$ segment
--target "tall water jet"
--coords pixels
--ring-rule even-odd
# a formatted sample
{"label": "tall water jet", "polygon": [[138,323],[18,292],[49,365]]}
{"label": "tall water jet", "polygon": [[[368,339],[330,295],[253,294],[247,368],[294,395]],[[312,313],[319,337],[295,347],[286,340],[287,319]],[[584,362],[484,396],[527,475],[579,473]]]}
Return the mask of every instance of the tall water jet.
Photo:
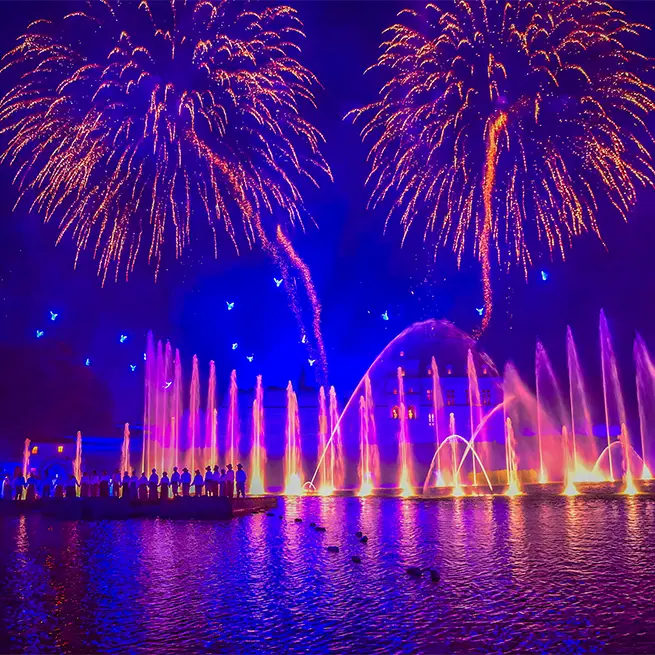
{"label": "tall water jet", "polygon": [[[477,427],[481,423],[482,417],[480,394],[477,373],[473,356],[473,352],[469,348],[467,358],[468,395],[471,448],[472,446],[483,461],[487,461],[486,450],[480,442],[484,440],[483,435],[477,434],[475,446],[473,445],[472,440]],[[476,466],[476,458],[472,456],[473,485],[478,486]]]}
{"label": "tall water jet", "polygon": [[611,482],[615,480],[615,473],[612,459],[611,440],[611,422],[616,421],[620,429],[619,440],[625,468],[627,476],[630,465],[628,457],[629,443],[627,433],[623,435],[623,426],[627,423],[616,358],[613,350],[609,328],[603,310],[600,314],[599,328],[601,348],[601,355],[603,394],[608,451],[609,478]]}
{"label": "tall water jet", "polygon": [[574,480],[576,473],[574,462],[574,449],[572,441],[569,437],[569,433],[565,424],[562,428],[562,444],[564,465],[565,485],[563,495],[570,496],[578,495],[578,491],[574,484]]}
{"label": "tall water jet", "polygon": [[330,495],[334,490],[334,486],[329,465],[329,456],[327,451],[328,437],[328,422],[327,401],[325,389],[322,385],[319,390],[318,404],[319,412],[318,416],[319,444],[319,463],[318,467],[319,471],[320,485],[317,489],[321,495]]}
{"label": "tall water jet", "polygon": [[226,463],[232,463],[235,467],[239,454],[239,414],[237,377],[236,370],[232,370],[230,378],[228,405],[228,415],[226,441]]}
{"label": "tall water jet", "polygon": [[329,392],[329,419],[331,438],[328,447],[330,457],[329,461],[331,484],[333,489],[342,489],[344,482],[343,449],[337,396],[334,386],[331,386]]}
{"label": "tall water jet", "polygon": [[147,336],[145,358],[145,380],[144,385],[145,389],[142,452],[142,458],[141,471],[147,471],[149,467],[155,419],[155,399],[157,391],[156,364],[153,332],[149,331]]}
{"label": "tall water jet", "polygon": [[26,438],[24,442],[23,459],[23,467],[22,474],[25,479],[27,479],[29,471],[30,463],[30,453],[31,455],[30,444],[31,442],[29,438]]}
{"label": "tall water jet", "polygon": [[[630,446],[627,427],[625,423],[621,423],[621,430],[619,438],[623,455],[625,482],[625,487],[622,493],[629,495],[634,495],[638,493],[638,491],[634,483],[634,476],[632,468],[632,459],[630,456]],[[607,456],[611,456],[610,452]]]}
{"label": "tall water jet", "polygon": [[436,486],[439,487],[445,486],[441,464],[441,452],[440,448],[441,442],[441,435],[440,430],[442,423],[442,417],[444,414],[444,406],[437,363],[434,356],[431,359],[430,372],[432,383],[432,402],[434,425],[436,453],[437,460],[436,465]]}
{"label": "tall water jet", "polygon": [[209,443],[209,464],[213,466],[218,463],[217,419],[216,396],[216,373],[213,359],[209,364],[209,372],[208,393],[206,409],[205,447]]}
{"label": "tall water jet", "polygon": [[655,433],[655,368],[642,337],[637,333],[634,345],[634,356],[636,368],[636,381],[640,428],[643,466],[641,474],[641,478],[645,480],[652,480],[652,440]]}
{"label": "tall water jet", "polygon": [[192,372],[190,392],[190,397],[188,427],[188,452],[187,459],[190,471],[195,471],[197,466],[201,466],[203,461],[198,450],[200,431],[200,387],[198,359],[194,354],[192,362]]}
{"label": "tall water jet", "polygon": [[182,369],[180,353],[176,348],[175,355],[173,388],[171,414],[171,466],[179,466],[181,462],[180,458],[181,452],[181,435],[183,408],[183,392]]}
{"label": "tall water jet", "polygon": [[82,434],[79,430],[76,435],[76,448],[75,457],[73,463],[73,472],[75,477],[78,482],[80,482],[82,474]]}
{"label": "tall water jet", "polygon": [[401,490],[401,496],[406,497],[411,496],[413,492],[412,479],[412,469],[411,458],[409,450],[409,437],[407,421],[407,413],[404,390],[404,372],[402,367],[398,367],[397,371],[399,410],[399,431],[398,435],[399,453],[399,461],[400,473],[398,485]]}
{"label": "tall water jet", "polygon": [[377,445],[377,432],[375,420],[375,403],[373,397],[370,378],[367,374],[364,379],[364,395],[360,397],[360,450],[359,471],[360,485],[358,495],[363,496],[369,495],[373,491],[375,484],[379,484],[380,472],[379,452]]}
{"label": "tall water jet", "polygon": [[569,398],[571,418],[571,440],[574,475],[575,481],[583,482],[592,480],[590,470],[598,456],[597,448],[593,432],[593,425],[587,399],[583,377],[571,328],[567,326],[567,361],[569,380]]}
{"label": "tall water jet", "polygon": [[[130,472],[130,430],[129,423],[125,422],[124,426],[123,441],[122,441],[120,465],[119,467],[121,472]],[[81,433],[78,432],[78,435],[80,443],[80,467],[81,465]]]}
{"label": "tall water jet", "polygon": [[301,495],[303,486],[302,459],[299,416],[297,397],[293,389],[292,383],[289,381],[287,388],[287,405],[285,455],[284,467],[285,481],[285,487],[284,492],[288,495]]}
{"label": "tall water jet", "polygon": [[452,486],[453,488],[452,495],[458,497],[465,495],[461,484],[460,475],[460,468],[458,464],[458,441],[455,437],[456,431],[455,414],[451,412],[449,416],[449,426],[452,463]]}
{"label": "tall water jet", "polygon": [[370,420],[370,415],[365,396],[360,396],[360,431],[359,454],[359,471],[360,485],[358,495],[362,497],[370,495],[373,490],[373,483],[371,471],[371,452],[370,433],[371,429]]}
{"label": "tall water jet", "polygon": [[255,398],[253,402],[253,438],[250,462],[250,487],[249,489],[251,494],[261,494],[265,492],[264,474],[266,458],[266,454],[264,442],[264,408],[262,376],[258,375],[256,379]]}
{"label": "tall water jet", "polygon": [[505,452],[508,489],[504,492],[506,496],[516,496],[522,493],[519,483],[518,472],[518,463],[516,453],[516,442],[511,418],[507,417],[505,421]]}

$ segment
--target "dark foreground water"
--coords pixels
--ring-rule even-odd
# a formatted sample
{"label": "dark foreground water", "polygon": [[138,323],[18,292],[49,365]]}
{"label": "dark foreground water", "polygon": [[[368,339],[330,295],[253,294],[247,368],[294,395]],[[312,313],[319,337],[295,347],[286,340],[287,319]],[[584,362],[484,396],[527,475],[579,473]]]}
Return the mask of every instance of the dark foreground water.
{"label": "dark foreground water", "polygon": [[[643,498],[553,498],[406,501],[390,498],[310,498],[281,501],[275,517],[257,515],[221,522],[131,520],[122,522],[58,522],[34,514],[23,519],[0,517],[0,652],[297,653],[513,653],[655,652],[655,499]],[[407,566],[432,567],[441,573],[441,583],[407,577]],[[370,537],[363,546],[353,535],[359,529]],[[313,521],[328,528],[325,534],[315,532],[308,524]],[[339,545],[339,554],[326,553],[327,545]],[[362,564],[352,563],[352,555],[361,555]]]}

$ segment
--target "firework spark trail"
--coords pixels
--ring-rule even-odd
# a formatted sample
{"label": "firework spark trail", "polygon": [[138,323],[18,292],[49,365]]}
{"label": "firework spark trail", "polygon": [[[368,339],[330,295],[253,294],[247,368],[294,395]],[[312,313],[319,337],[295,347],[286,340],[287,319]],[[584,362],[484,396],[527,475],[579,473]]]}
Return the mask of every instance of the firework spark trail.
{"label": "firework spark trail", "polygon": [[301,103],[314,104],[315,76],[296,59],[302,26],[293,9],[284,6],[245,10],[234,2],[117,2],[102,0],[66,16],[61,22],[35,21],[4,59],[4,71],[15,71],[19,80],[0,101],[0,131],[9,138],[3,158],[16,166],[19,193],[46,221],[58,220],[59,240],[71,233],[77,245],[77,259],[84,248],[92,248],[104,281],[111,268],[129,275],[143,246],[157,272],[168,247],[179,258],[195,232],[196,215],[205,216],[213,237],[215,256],[222,238],[238,250],[241,240],[252,248],[259,234],[253,219],[280,213],[291,223],[301,223],[305,212],[299,184],[304,178],[316,184],[315,174],[331,174],[320,152],[321,134],[302,116]]}
{"label": "firework spark trail", "polygon": [[498,152],[498,139],[507,122],[507,114],[502,111],[491,119],[487,130],[486,141],[485,165],[483,181],[484,216],[480,240],[480,257],[482,265],[482,271],[484,302],[485,310],[482,322],[482,330],[485,330],[489,323],[492,311],[492,299],[491,266],[489,250],[490,240],[493,224],[493,206],[492,201],[496,175]]}
{"label": "firework spark trail", "polygon": [[309,268],[296,252],[291,242],[284,234],[280,225],[277,226],[277,240],[289,261],[299,273],[302,279],[312,310],[312,323],[314,339],[316,346],[320,370],[319,382],[323,384],[327,383],[327,375],[328,369],[327,358],[322,336],[321,327],[321,304],[315,289]]}
{"label": "firework spark trail", "polygon": [[459,264],[468,250],[481,259],[486,311],[484,328],[491,317],[491,260],[506,268],[514,263],[526,272],[545,244],[548,255],[565,257],[574,237],[589,230],[601,238],[597,217],[600,200],[606,199],[624,219],[635,202],[639,186],[653,186],[655,175],[651,154],[653,139],[645,120],[655,109],[655,87],[644,79],[653,62],[631,48],[630,41],[649,28],[627,20],[625,14],[600,0],[555,0],[536,3],[507,0],[499,2],[457,0],[453,5],[428,4],[423,11],[401,11],[402,21],[390,28],[376,67],[386,75],[378,101],[348,114],[356,120],[363,120],[362,138],[370,143],[370,207],[385,206],[388,224],[393,216],[400,220],[403,243],[414,224],[419,224],[425,240],[432,239],[436,250],[450,244]]}

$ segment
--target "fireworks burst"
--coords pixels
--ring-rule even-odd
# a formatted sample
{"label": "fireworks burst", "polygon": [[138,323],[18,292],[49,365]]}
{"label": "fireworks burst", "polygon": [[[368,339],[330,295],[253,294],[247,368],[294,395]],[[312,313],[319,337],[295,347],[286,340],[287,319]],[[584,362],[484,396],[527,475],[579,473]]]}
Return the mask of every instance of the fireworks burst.
{"label": "fireworks burst", "polygon": [[640,186],[652,186],[655,176],[650,153],[653,140],[644,120],[654,108],[655,88],[643,79],[650,61],[630,47],[629,41],[647,28],[627,20],[624,13],[599,0],[567,0],[542,2],[457,0],[454,5],[427,5],[424,12],[405,10],[406,23],[392,26],[376,67],[387,76],[379,100],[350,114],[366,120],[361,137],[373,140],[370,152],[371,205],[386,205],[389,217],[399,216],[404,238],[416,223],[438,248],[451,245],[459,263],[469,247],[481,261],[485,304],[483,330],[492,316],[491,270],[494,259],[500,267],[518,263],[527,272],[539,247],[545,244],[551,256],[557,252],[563,259],[575,236],[589,230],[601,237],[597,219],[599,200],[606,198],[625,219]]}
{"label": "fireworks burst", "polygon": [[302,102],[313,104],[314,75],[296,59],[302,26],[293,9],[283,6],[252,10],[227,0],[219,1],[138,3],[91,1],[85,10],[71,13],[58,24],[40,20],[32,24],[5,58],[4,70],[16,70],[20,81],[0,100],[0,130],[10,138],[3,158],[17,166],[16,180],[21,193],[46,220],[57,220],[60,239],[71,233],[77,245],[77,257],[88,245],[94,250],[104,280],[111,269],[130,275],[142,247],[147,247],[149,259],[158,271],[167,242],[174,240],[175,257],[180,256],[199,220],[211,228],[216,256],[222,232],[236,249],[244,239],[250,248],[265,232],[261,217],[277,213],[273,229],[282,217],[302,224],[304,210],[299,182],[330,171],[319,150],[322,136],[300,113]]}

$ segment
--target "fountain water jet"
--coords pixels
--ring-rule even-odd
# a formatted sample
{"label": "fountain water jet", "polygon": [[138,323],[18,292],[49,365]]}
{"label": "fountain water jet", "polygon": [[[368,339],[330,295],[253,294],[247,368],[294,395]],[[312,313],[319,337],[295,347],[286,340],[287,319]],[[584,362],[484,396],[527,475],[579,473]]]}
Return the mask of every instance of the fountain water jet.
{"label": "fountain water jet", "polygon": [[215,363],[212,359],[209,364],[209,372],[208,393],[206,409],[206,418],[205,447],[207,443],[209,439],[209,459],[210,465],[216,465],[218,462],[218,435],[217,424],[218,414],[216,404],[216,380]]}
{"label": "fountain water jet", "polygon": [[641,479],[646,480],[652,480],[651,451],[645,435],[655,434],[655,368],[642,337],[637,333],[634,344],[634,356],[636,367],[636,377],[637,397],[639,416],[643,464]]}
{"label": "fountain water jet", "polygon": [[23,467],[22,474],[25,479],[27,479],[29,471],[30,461],[30,456],[31,452],[30,445],[31,442],[29,438],[26,438],[24,442],[23,459]]}
{"label": "fountain water jet", "polygon": [[[124,430],[121,452],[120,469],[121,472],[130,472],[130,430],[129,423],[124,423]],[[76,453],[75,470],[81,471],[81,432],[78,432],[78,453]],[[78,454],[79,456],[79,462],[78,459]]]}
{"label": "fountain water jet", "polygon": [[264,479],[264,471],[266,459],[266,453],[264,443],[264,408],[262,376],[258,375],[256,379],[255,398],[253,402],[253,442],[251,451],[250,466],[251,470],[250,477],[250,494],[261,494],[265,492]]}
{"label": "fountain water jet", "polygon": [[[442,487],[446,485],[443,477],[441,464],[440,443],[440,427],[444,410],[444,406],[437,363],[434,356],[431,357],[430,373],[432,380],[432,403],[434,422],[435,436],[436,452],[439,453],[436,464],[436,487]],[[429,476],[425,483],[429,484]]]}
{"label": "fountain water jet", "polygon": [[505,452],[508,489],[504,492],[506,496],[514,497],[523,494],[519,485],[518,470],[518,464],[516,454],[516,443],[511,417],[505,418]]}
{"label": "fountain water jet", "polygon": [[576,474],[576,470],[574,462],[574,447],[569,437],[568,431],[566,426],[562,426],[562,442],[564,466],[565,483],[565,487],[563,491],[563,495],[570,496],[578,495],[578,491],[574,483],[574,479]]}
{"label": "fountain water jet", "polygon": [[228,414],[226,454],[226,463],[230,463],[235,464],[238,457],[240,436],[239,433],[239,414],[237,377],[236,370],[232,370],[230,378]]}
{"label": "fountain water jet", "polygon": [[188,429],[189,443],[190,465],[190,471],[195,471],[197,466],[201,466],[203,462],[202,454],[199,449],[200,431],[200,387],[198,359],[194,354],[192,361],[192,375],[191,379]]}
{"label": "fountain water jet", "polygon": [[284,473],[285,477],[285,486],[284,493],[287,495],[299,495],[303,493],[302,472],[302,457],[300,437],[300,429],[298,405],[296,394],[293,389],[292,383],[289,381],[287,388],[287,409],[286,432],[285,459]]}
{"label": "fountain water jet", "polygon": [[404,384],[404,372],[402,367],[398,367],[397,371],[399,410],[399,432],[398,436],[399,452],[399,459],[400,475],[398,485],[401,490],[401,496],[407,497],[413,494],[414,490],[412,484],[412,469],[409,448],[409,437],[407,421],[407,410],[405,401]]}
{"label": "fountain water jet", "polygon": [[327,451],[328,437],[328,420],[327,403],[325,389],[322,385],[319,390],[319,452],[324,454],[319,463],[320,475],[321,482],[318,490],[321,495],[325,496],[329,495],[334,491],[333,482],[329,473],[329,463],[330,457]]}

